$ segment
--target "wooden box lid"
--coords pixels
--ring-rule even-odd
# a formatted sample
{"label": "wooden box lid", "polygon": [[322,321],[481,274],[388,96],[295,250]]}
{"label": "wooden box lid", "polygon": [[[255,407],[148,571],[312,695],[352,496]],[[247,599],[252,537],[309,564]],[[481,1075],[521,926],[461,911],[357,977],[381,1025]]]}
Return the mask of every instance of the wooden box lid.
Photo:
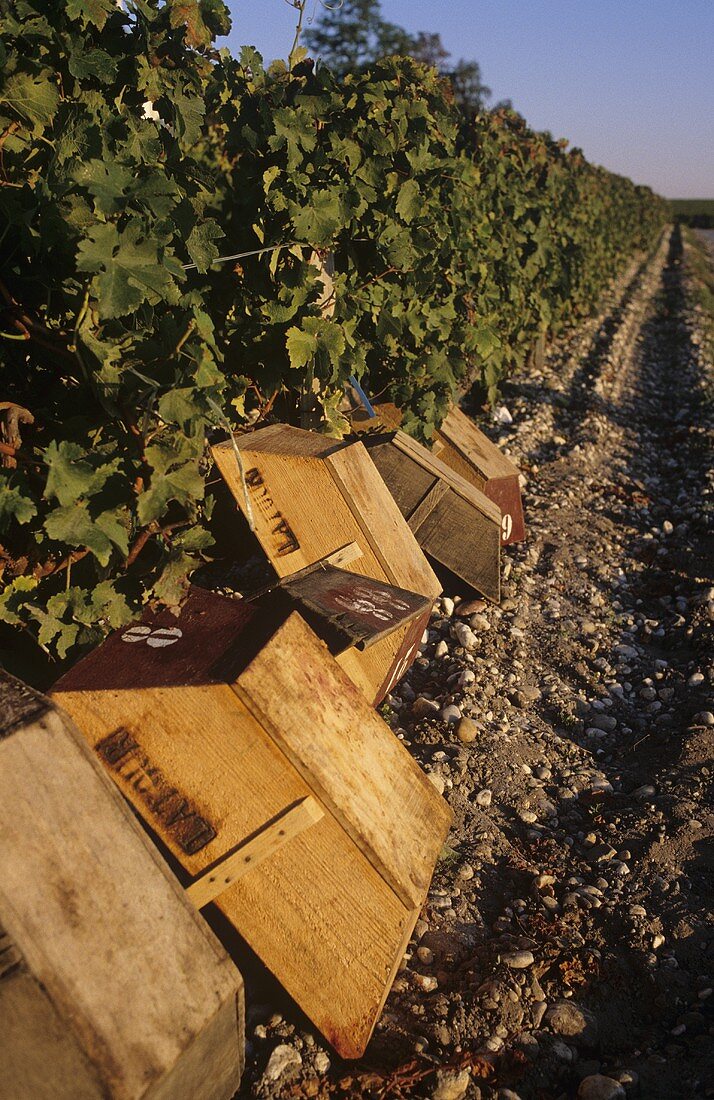
{"label": "wooden box lid", "polygon": [[253,599],[264,609],[281,607],[286,612],[295,609],[327,646],[334,656],[351,647],[363,650],[371,647],[396,630],[428,615],[432,605],[430,598],[327,564],[284,581]]}

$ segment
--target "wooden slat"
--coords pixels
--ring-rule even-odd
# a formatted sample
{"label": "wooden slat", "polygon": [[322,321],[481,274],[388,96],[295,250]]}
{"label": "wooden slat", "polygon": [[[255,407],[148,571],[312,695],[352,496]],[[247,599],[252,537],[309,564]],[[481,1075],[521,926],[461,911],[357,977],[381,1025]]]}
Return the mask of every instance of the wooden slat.
{"label": "wooden slat", "polygon": [[408,522],[411,530],[416,534],[425,520],[436,507],[439,502],[449,491],[448,485],[441,481],[436,481],[422,500],[408,517]]}
{"label": "wooden slat", "polygon": [[242,984],[239,974],[197,913],[72,724],[40,698],[32,711],[32,693],[18,687],[19,707],[12,701],[14,681],[0,672],[0,919],[21,960],[0,978],[0,1095],[17,1100],[95,1100],[111,1096],[133,1100],[172,1097],[182,1100],[228,1100],[238,1086],[243,1059]]}
{"label": "wooden slat", "polygon": [[394,436],[393,441],[395,446],[421,466],[424,470],[445,481],[453,491],[493,521],[500,525],[500,511],[488,498],[414,439],[399,430]]}
{"label": "wooden slat", "polygon": [[518,476],[519,472],[517,467],[474,423],[458,406],[452,406],[437,435],[447,444],[451,445],[463,458],[477,470],[485,481],[495,478]]}
{"label": "wooden slat", "polygon": [[216,865],[195,880],[185,891],[189,900],[199,909],[213,901],[237,881],[275,853],[284,845],[323,817],[323,811],[314,798],[308,796],[286,810]]}
{"label": "wooden slat", "polygon": [[328,465],[332,475],[341,488],[356,520],[365,532],[369,532],[373,548],[380,558],[388,581],[400,587],[435,599],[441,593],[441,585],[429,566],[390,492],[375,467],[362,443],[357,442],[329,456]]}
{"label": "wooden slat", "polygon": [[500,527],[469,506],[465,500],[456,494],[448,494],[429,514],[419,528],[419,539],[426,552],[452,570],[489,599],[496,603],[500,601]]}
{"label": "wooden slat", "polygon": [[[365,707],[359,692],[335,664],[325,662],[324,647],[297,614],[292,616],[241,676],[234,688],[312,789],[408,908],[420,905],[427,889],[439,847],[449,823],[449,812],[413,759],[393,736],[384,737],[386,727],[379,715]],[[280,681],[283,690],[276,692],[274,685]]]}

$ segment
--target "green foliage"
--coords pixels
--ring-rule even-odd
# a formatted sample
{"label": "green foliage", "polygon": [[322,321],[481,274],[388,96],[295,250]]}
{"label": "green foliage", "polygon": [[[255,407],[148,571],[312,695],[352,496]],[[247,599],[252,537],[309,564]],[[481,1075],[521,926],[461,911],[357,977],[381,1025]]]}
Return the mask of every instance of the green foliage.
{"label": "green foliage", "polygon": [[[413,35],[400,26],[383,19],[380,0],[341,0],[337,4],[324,3],[317,9],[318,19],[304,31],[305,41],[312,54],[338,77],[360,74],[391,56],[405,56],[435,68],[449,83],[454,102],[469,117],[484,107],[492,92],[483,82],[478,62],[460,59],[456,64],[450,63],[450,53],[445,48],[438,33],[420,31]],[[305,0],[297,0],[296,6],[305,9]]]}
{"label": "green foliage", "polygon": [[672,199],[668,203],[673,218],[680,224],[701,228],[714,228],[714,199]]}
{"label": "green foliage", "polygon": [[[188,568],[200,561],[200,545],[178,546],[183,528],[204,523],[204,481],[200,467],[211,398],[221,404],[229,397],[203,299],[181,266],[193,260],[202,268],[214,257],[219,228],[205,213],[209,193],[204,168],[185,146],[199,134],[205,108],[204,87],[212,66],[204,52],[215,31],[228,28],[226,9],[214,0],[138,0],[119,9],[113,0],[1,0],[0,134],[2,143],[0,289],[4,308],[2,353],[2,396],[34,411],[35,426],[26,430],[18,465],[0,471],[0,565],[5,585],[0,620],[28,627],[43,646],[62,656],[70,646],[96,640],[100,630],[124,622],[144,600],[159,593],[181,595],[174,581],[177,557]],[[160,120],[144,117],[144,101],[152,99]]]}
{"label": "green foliage", "polygon": [[[340,409],[345,381],[355,373],[372,393],[391,398],[405,409],[407,430],[428,439],[459,389],[476,382],[494,396],[499,380],[523,359],[540,332],[562,326],[592,308],[602,287],[636,249],[648,247],[666,211],[652,193],[595,168],[505,110],[465,120],[454,107],[452,89],[434,70],[409,58],[387,60],[341,80],[294,53],[292,70],[279,62],[265,72],[257,51],[245,47],[239,59],[211,52],[212,37],[227,28],[226,8],[217,0],[130,0],[120,9],[110,0],[0,0],[0,277],[2,400],[29,408],[36,422],[22,425],[22,444],[0,471],[0,624],[30,633],[51,656],[71,656],[132,616],[147,599],[177,604],[189,574],[211,546],[211,502],[206,495],[206,432],[271,414],[339,436],[346,426]],[[317,255],[334,254],[334,312],[323,311]],[[217,256],[274,247],[271,252],[230,263],[215,263]]]}

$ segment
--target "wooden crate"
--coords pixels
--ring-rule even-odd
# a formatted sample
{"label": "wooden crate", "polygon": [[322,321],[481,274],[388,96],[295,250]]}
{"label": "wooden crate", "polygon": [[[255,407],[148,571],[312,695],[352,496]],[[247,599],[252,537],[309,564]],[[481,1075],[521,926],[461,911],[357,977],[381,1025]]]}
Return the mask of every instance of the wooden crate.
{"label": "wooden crate", "polygon": [[0,1060],[0,1096],[5,1100],[168,1100],[228,1100],[238,1087],[243,1063],[243,988],[240,975],[162,860],[71,722],[37,693],[0,672]]}
{"label": "wooden crate", "polygon": [[370,431],[363,432],[361,439],[423,550],[479,592],[495,602],[500,600],[500,562],[501,514],[498,506],[419,443],[401,431]]}
{"label": "wooden crate", "polygon": [[115,634],[56,684],[55,696],[74,717],[122,791],[184,871],[190,894],[214,903],[343,1057],[362,1055],[425,897],[435,862],[449,826],[451,812],[411,757],[297,612],[277,622],[257,605],[193,589],[177,620],[168,610]]}
{"label": "wooden crate", "polygon": [[[507,545],[521,541],[526,537],[518,467],[490,440],[458,406],[454,405],[434,437],[431,453],[495,503],[501,511],[501,544]],[[377,434],[381,428],[398,429],[402,421],[401,411],[392,403],[383,403],[375,406],[377,418],[370,418],[362,408],[353,413],[352,422],[356,431]]]}
{"label": "wooden crate", "polygon": [[436,435],[434,451],[438,458],[481,491],[498,506],[501,512],[501,536],[502,546],[522,541],[526,537],[518,468],[457,406],[453,406]]}
{"label": "wooden crate", "polygon": [[327,646],[339,664],[372,705],[378,705],[406,672],[418,654],[420,641],[429,621],[432,604],[431,599],[323,562],[288,578],[254,599],[264,608],[281,612],[284,617],[296,610]]}
{"label": "wooden crate", "polygon": [[[298,572],[352,542],[357,542],[362,555],[351,564],[355,572],[434,599],[442,588],[361,443],[344,443],[279,423],[235,439],[242,458],[249,501],[259,540],[280,578]],[[212,447],[214,460],[242,511],[248,511],[241,478],[231,441]]]}

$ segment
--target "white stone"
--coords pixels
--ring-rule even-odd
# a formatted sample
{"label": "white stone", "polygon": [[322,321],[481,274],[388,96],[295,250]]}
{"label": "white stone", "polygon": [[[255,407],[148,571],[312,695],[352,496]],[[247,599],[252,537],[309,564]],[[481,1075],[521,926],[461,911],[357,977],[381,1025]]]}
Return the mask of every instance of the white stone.
{"label": "white stone", "polygon": [[320,1050],[315,1057],[315,1068],[318,1073],[323,1074],[329,1070],[331,1064],[329,1056],[324,1052]]}
{"label": "white stone", "polygon": [[272,1052],[263,1076],[266,1081],[275,1082],[287,1071],[297,1069],[302,1063],[302,1058],[299,1052],[287,1044],[280,1044]]}
{"label": "white stone", "polygon": [[439,1069],[436,1075],[436,1085],[431,1095],[432,1100],[460,1100],[466,1094],[470,1081],[470,1072],[466,1069],[459,1071],[455,1070]]}

